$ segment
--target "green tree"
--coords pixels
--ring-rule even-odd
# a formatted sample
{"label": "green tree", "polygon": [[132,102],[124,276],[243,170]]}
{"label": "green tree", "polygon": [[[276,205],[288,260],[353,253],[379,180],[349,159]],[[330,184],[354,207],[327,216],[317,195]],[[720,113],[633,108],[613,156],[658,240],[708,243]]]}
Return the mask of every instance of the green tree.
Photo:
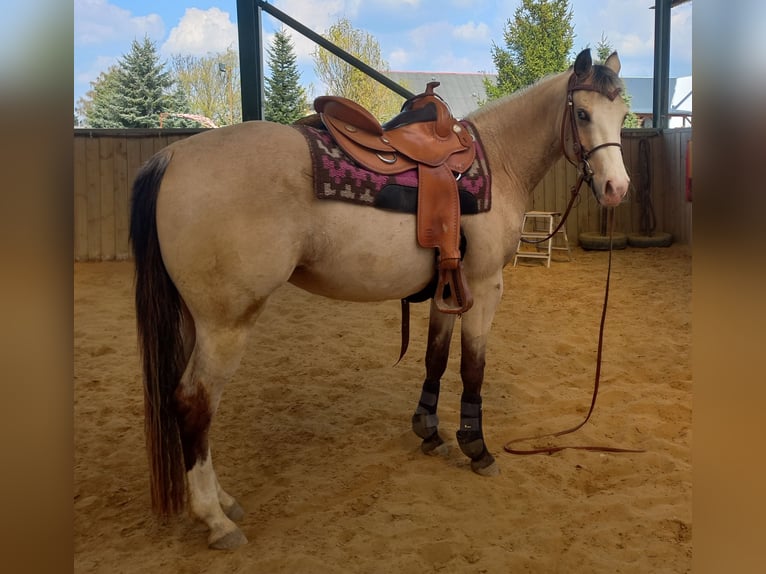
{"label": "green tree", "polygon": [[[188,112],[188,104],[184,93],[176,88],[169,72],[165,70],[164,64],[160,62],[156,45],[146,36],[142,42],[133,41],[130,52],[119,60],[117,65],[101,75],[93,84],[91,104],[83,103],[88,126],[95,128],[146,128],[159,127],[162,113],[177,113]],[[163,124],[168,127],[191,126],[194,122],[170,116]]]}
{"label": "green tree", "polygon": [[294,47],[287,29],[283,28],[275,34],[271,47],[267,48],[268,64],[272,74],[265,78],[265,96],[264,119],[278,123],[289,124],[304,116],[308,110],[308,104],[305,90],[300,86],[300,74],[297,68]]}
{"label": "green tree", "polygon": [[200,57],[185,55],[173,55],[171,62],[171,74],[179,89],[187,98],[189,112],[209,118],[218,126],[234,124],[241,121],[241,101],[239,61],[238,53],[229,48],[226,52]]}
{"label": "green tree", "polygon": [[504,29],[504,37],[505,47],[501,47],[493,42],[492,55],[497,71],[497,79],[495,83],[485,78],[484,82],[488,100],[493,100],[532,84],[545,75],[566,70],[570,64],[569,55],[573,46],[574,34],[572,22],[572,13],[568,0],[522,0],[521,5],[516,9],[513,21],[508,20]]}
{"label": "green tree", "polygon": [[[318,46],[313,53],[315,74],[327,87],[330,94],[345,97],[358,103],[367,109],[380,121],[386,121],[398,113],[402,103],[402,97],[349,64]],[[379,72],[389,71],[387,62],[382,58],[378,42],[371,34],[354,28],[348,19],[342,17],[324,34],[325,38]]]}
{"label": "green tree", "polygon": [[80,119],[80,123],[87,127],[98,128],[120,128],[124,126],[118,121],[118,110],[116,98],[119,89],[118,78],[119,70],[117,66],[110,66],[106,72],[101,72],[95,81],[91,83],[91,89],[78,102],[76,113]]}
{"label": "green tree", "polygon": [[[605,34],[602,31],[602,36],[596,48],[597,56],[597,62],[603,64],[614,51]],[[633,112],[629,111],[624,122],[623,127],[628,128],[636,128],[641,127],[641,122],[637,115]],[[622,94],[622,97],[629,109],[631,108],[632,98],[626,89]]]}

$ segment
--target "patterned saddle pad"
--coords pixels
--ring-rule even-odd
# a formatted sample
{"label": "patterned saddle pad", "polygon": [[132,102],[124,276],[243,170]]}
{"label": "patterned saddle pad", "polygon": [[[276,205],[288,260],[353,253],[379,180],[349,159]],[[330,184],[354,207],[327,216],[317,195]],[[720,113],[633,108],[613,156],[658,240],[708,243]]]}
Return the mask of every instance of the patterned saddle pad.
{"label": "patterned saddle pad", "polygon": [[[315,195],[320,199],[332,199],[410,213],[417,213],[418,174],[416,169],[393,175],[381,175],[360,166],[347,156],[326,130],[304,125],[294,125],[305,137],[312,157]],[[476,157],[472,165],[457,181],[460,194],[461,214],[468,215],[489,211],[491,204],[491,183],[489,167],[478,135],[469,122],[460,122],[473,134],[476,144]]]}

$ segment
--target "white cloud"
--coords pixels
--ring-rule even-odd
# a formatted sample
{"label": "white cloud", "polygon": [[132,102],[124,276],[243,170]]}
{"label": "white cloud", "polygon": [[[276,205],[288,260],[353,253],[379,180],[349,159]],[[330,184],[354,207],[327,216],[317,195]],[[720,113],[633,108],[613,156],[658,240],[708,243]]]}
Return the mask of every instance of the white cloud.
{"label": "white cloud", "polygon": [[409,52],[401,48],[398,48],[391,52],[386,59],[388,63],[391,70],[400,70],[405,69],[410,61],[410,56]]}
{"label": "white cloud", "polygon": [[[434,46],[440,45],[441,41],[446,37],[450,37],[452,32],[452,27],[449,23],[442,21],[436,21],[424,24],[410,30],[407,35],[411,43],[413,51],[423,52],[424,51],[432,51]],[[429,46],[432,49],[428,50]]]}
{"label": "white cloud", "polygon": [[[275,7],[298,21],[318,34],[322,34],[341,17],[346,17],[353,23],[358,11],[361,0],[327,0],[320,2],[313,0],[280,0],[273,3]],[[306,62],[311,60],[311,55],[317,47],[316,43],[293,30],[288,28],[293,42],[296,56],[299,61]],[[274,20],[276,28],[282,27],[280,21]]]}
{"label": "white cloud", "polygon": [[106,0],[74,0],[74,38],[76,46],[95,45],[122,39],[130,40],[147,36],[155,40],[162,37],[164,33],[164,24],[161,17],[157,14],[149,14],[145,16],[133,16],[131,12],[110,3]]}
{"label": "white cloud", "polygon": [[420,6],[420,0],[378,0],[377,4],[378,3],[384,6],[392,7],[392,9],[396,9],[402,6],[413,8]]}
{"label": "white cloud", "polygon": [[161,47],[161,52],[165,55],[179,54],[197,56],[204,56],[210,53],[217,53],[226,51],[230,47],[237,49],[238,41],[238,35],[237,26],[231,21],[229,13],[214,7],[207,10],[201,10],[197,8],[188,8],[176,27],[171,30],[167,40]]}
{"label": "white cloud", "polygon": [[486,41],[489,37],[490,32],[488,27],[485,23],[481,22],[477,24],[472,21],[470,21],[465,24],[454,27],[452,32],[452,36],[459,40],[471,42],[478,41]]}
{"label": "white cloud", "polygon": [[685,60],[692,61],[692,8],[691,4],[676,7],[671,13],[671,57]]}
{"label": "white cloud", "polygon": [[627,34],[615,33],[607,39],[612,44],[614,48],[620,55],[631,56],[652,56],[654,49],[654,41],[653,37],[641,37],[636,34]]}
{"label": "white cloud", "polygon": [[105,72],[112,66],[117,64],[118,58],[105,56],[100,56],[91,61],[88,69],[83,71],[76,71],[74,78],[75,82],[87,85],[96,80],[99,75],[103,72]]}

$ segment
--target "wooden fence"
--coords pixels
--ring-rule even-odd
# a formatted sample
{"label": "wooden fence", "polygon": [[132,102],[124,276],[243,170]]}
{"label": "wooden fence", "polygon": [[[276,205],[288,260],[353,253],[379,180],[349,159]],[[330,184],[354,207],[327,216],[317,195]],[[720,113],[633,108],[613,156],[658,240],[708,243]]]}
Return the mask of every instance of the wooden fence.
{"label": "wooden fence", "polygon": [[[74,257],[77,261],[125,259],[130,256],[128,237],[131,185],[137,170],[150,156],[171,143],[202,131],[198,129],[180,130],[97,130],[75,129],[74,136]],[[671,232],[676,242],[691,244],[691,203],[685,200],[685,162],[686,146],[692,134],[691,128],[663,131],[640,129],[624,130],[622,135],[625,163],[633,182],[629,200],[616,209],[615,229],[626,233],[639,232],[642,212],[637,190],[647,186],[641,180],[639,143],[643,138],[647,141],[649,152],[650,193],[657,231]],[[570,189],[576,181],[575,169],[562,158],[549,172],[534,192],[529,209],[549,211],[563,211],[568,201]],[[580,233],[601,231],[601,211],[589,190],[585,187],[567,222],[567,232],[571,242],[575,242]]]}

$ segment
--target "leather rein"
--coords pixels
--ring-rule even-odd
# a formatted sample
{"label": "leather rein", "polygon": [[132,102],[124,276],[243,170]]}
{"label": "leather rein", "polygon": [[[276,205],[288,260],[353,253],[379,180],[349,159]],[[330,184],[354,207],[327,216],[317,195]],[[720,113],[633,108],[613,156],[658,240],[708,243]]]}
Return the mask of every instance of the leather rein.
{"label": "leather rein", "polygon": [[[580,90],[600,91],[588,84],[577,84],[576,74],[572,74],[569,81],[567,97],[567,104],[561,126],[561,142],[563,154],[578,170],[578,179],[571,191],[572,196],[559,224],[551,234],[541,240],[521,240],[530,243],[539,243],[552,238],[564,224],[583,183],[587,181],[593,190],[592,180],[594,173],[587,160],[599,149],[610,146],[614,146],[622,149],[621,143],[609,142],[598,145],[589,150],[582,145],[575,117],[573,101],[573,92]],[[594,385],[590,407],[586,416],[580,423],[570,428],[557,432],[513,439],[504,445],[504,450],[512,454],[522,455],[537,454],[551,454],[569,449],[622,453],[640,453],[646,451],[638,449],[628,449],[605,446],[555,446],[527,449],[512,449],[511,445],[522,442],[558,437],[578,430],[588,422],[594,410],[599,389],[602,360],[603,338],[609,291],[612,260],[612,245],[614,221],[614,212],[609,209],[609,256],[604,298],[600,323]],[[565,142],[565,130],[567,121],[569,115],[573,140],[573,146],[577,161],[572,160],[567,152]],[[619,87],[605,95],[612,101],[621,92]]]}

